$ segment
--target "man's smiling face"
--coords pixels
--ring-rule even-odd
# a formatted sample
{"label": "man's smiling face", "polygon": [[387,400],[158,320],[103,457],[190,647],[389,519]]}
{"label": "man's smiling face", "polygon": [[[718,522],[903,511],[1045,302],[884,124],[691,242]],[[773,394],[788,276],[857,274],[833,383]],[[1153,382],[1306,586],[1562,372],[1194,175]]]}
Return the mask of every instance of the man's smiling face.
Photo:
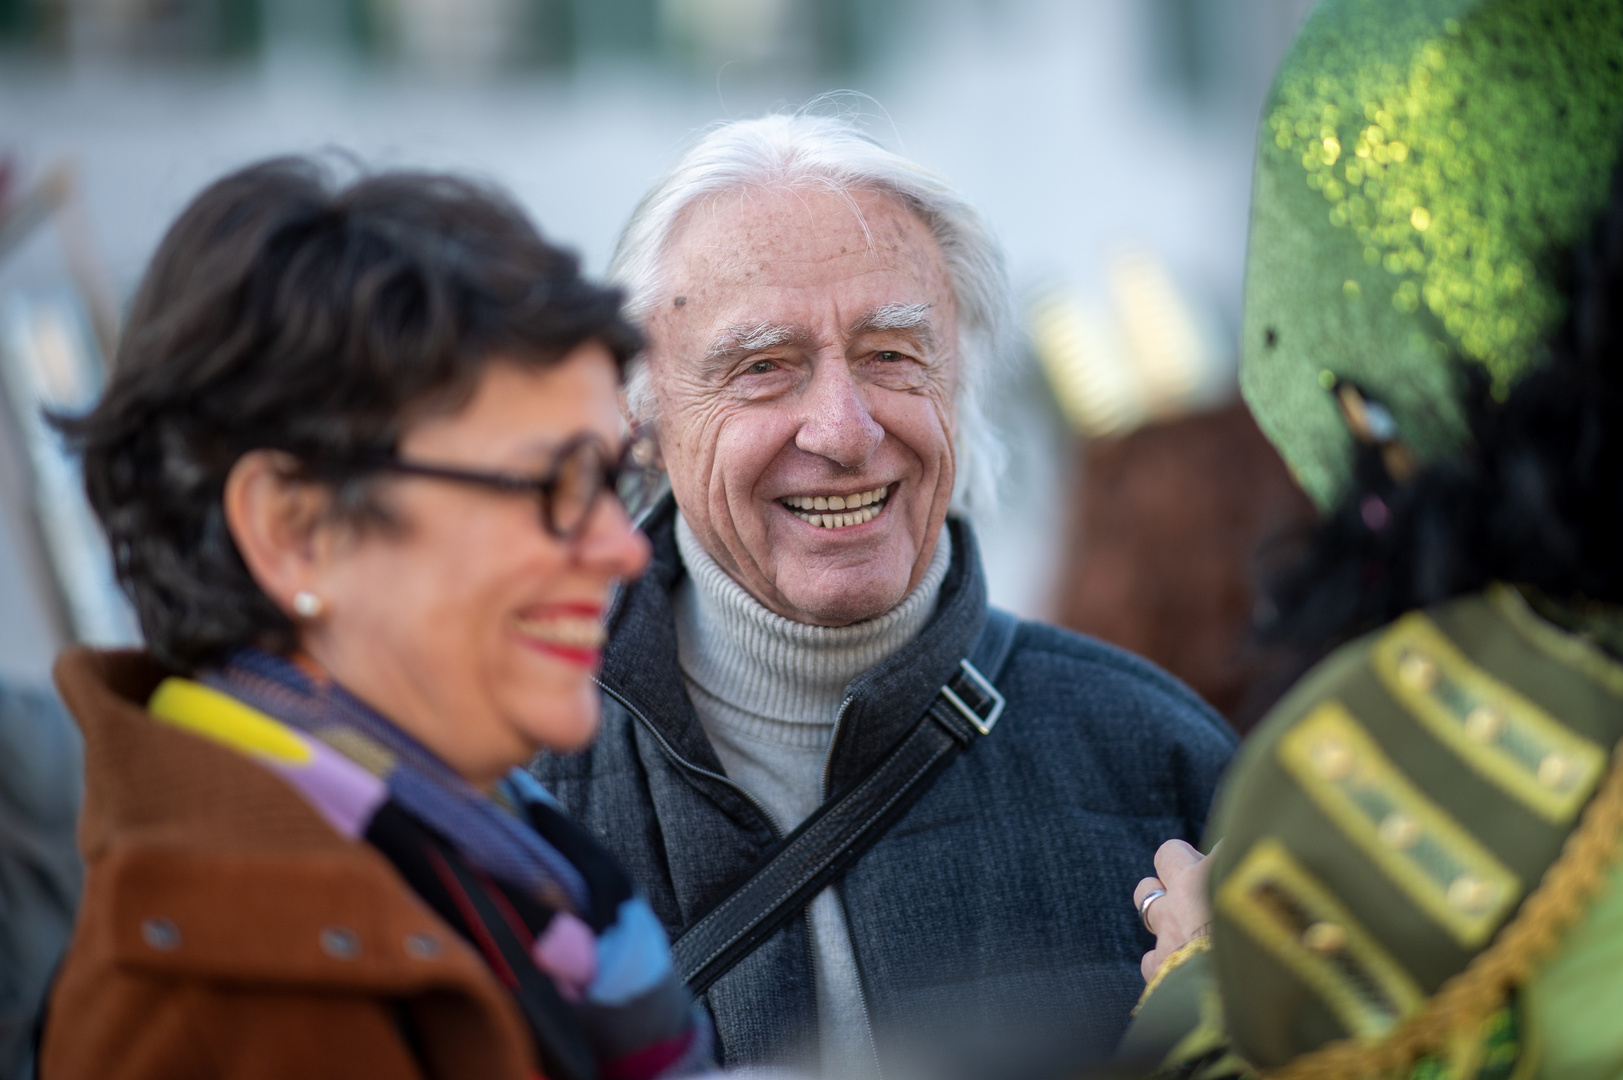
{"label": "man's smiling face", "polygon": [[664,289],[648,315],[650,368],[660,440],[677,502],[702,546],[745,588],[773,612],[803,623],[841,625],[874,617],[894,607],[925,574],[947,511],[954,482],[955,391],[959,375],[957,310],[941,251],[922,221],[884,193],[855,192],[848,198],[814,188],[746,188],[690,207],[665,257]]}

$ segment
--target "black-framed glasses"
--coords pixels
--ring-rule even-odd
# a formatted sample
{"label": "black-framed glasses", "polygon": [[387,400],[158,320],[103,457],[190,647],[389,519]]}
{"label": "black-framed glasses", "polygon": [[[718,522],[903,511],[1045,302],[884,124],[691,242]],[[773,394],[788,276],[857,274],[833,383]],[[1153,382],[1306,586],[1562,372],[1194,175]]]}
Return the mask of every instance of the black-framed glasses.
{"label": "black-framed glasses", "polygon": [[477,470],[385,456],[361,459],[343,470],[353,472],[383,472],[434,479],[477,486],[502,493],[531,496],[537,500],[541,524],[551,536],[566,542],[576,539],[584,529],[599,498],[607,491],[630,509],[637,509],[659,477],[657,448],[648,435],[635,434],[616,455],[594,434],[584,433],[570,439],[555,452],[546,468],[537,476]]}

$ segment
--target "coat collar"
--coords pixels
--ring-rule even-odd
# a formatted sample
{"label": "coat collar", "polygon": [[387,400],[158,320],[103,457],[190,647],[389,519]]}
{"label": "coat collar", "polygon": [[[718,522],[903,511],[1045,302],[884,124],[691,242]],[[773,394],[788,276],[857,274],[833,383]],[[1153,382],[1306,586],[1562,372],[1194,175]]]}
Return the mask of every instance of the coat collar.
{"label": "coat collar", "polygon": [[[974,644],[986,619],[986,587],[973,532],[965,521],[949,518],[954,553],[934,615],[917,638],[851,683],[830,754],[829,789],[833,794],[858,779],[913,726]],[[685,762],[718,775],[725,773],[689,700],[678,662],[672,596],[685,571],[675,543],[676,502],[668,494],[640,523],[651,541],[652,556],[648,572],[622,590],[609,617],[610,642],[606,647],[600,681],[605,690],[640,714],[657,735]],[[720,785],[690,773],[689,778],[724,804],[737,797]]]}
{"label": "coat collar", "polygon": [[515,1005],[471,950],[411,892],[385,858],[370,845],[340,836],[284,780],[242,754],[152,718],[143,705],[168,672],[142,652],[96,652],[79,646],[65,651],[53,670],[58,689],[84,735],[86,787],[79,842],[92,871],[74,947],[78,953],[163,977],[184,976],[338,990],[347,988],[404,997],[431,988],[467,995],[488,1020],[490,1075],[529,1075],[529,1042]]}
{"label": "coat collar", "polygon": [[81,819],[80,840],[87,858],[96,858],[104,849],[134,844],[184,849],[329,853],[352,850],[355,846],[340,836],[280,778],[243,755],[152,719],[144,705],[159,682],[170,673],[145,654],[72,648],[59,658],[54,674],[63,699],[80,726],[85,742],[86,800]]}

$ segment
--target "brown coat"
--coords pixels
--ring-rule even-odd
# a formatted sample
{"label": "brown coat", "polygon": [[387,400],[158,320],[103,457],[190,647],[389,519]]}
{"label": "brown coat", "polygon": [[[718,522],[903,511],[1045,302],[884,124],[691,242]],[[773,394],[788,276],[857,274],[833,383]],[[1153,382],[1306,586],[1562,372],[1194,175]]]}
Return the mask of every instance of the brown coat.
{"label": "brown coat", "polygon": [[125,1078],[417,1077],[524,1078],[538,1075],[529,1037],[517,1007],[475,953],[419,900],[379,852],[338,835],[279,777],[235,752],[153,720],[142,706],[164,673],[144,655],[74,649],[57,661],[56,683],[84,733],[87,791],[79,837],[89,872],[74,937],[51,998],[41,1058],[43,1080],[121,1080]]}

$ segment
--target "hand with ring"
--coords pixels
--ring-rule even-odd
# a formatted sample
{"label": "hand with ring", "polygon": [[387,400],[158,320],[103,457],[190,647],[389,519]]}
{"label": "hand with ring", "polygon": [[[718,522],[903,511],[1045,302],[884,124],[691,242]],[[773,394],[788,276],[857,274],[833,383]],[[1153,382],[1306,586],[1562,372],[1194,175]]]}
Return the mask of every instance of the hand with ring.
{"label": "hand with ring", "polygon": [[1210,860],[1191,845],[1181,840],[1169,840],[1158,849],[1153,860],[1157,876],[1143,878],[1134,889],[1133,901],[1145,926],[1156,938],[1155,948],[1141,959],[1141,972],[1147,982],[1171,954],[1195,937],[1207,932],[1210,922],[1210,913],[1205,892]]}

